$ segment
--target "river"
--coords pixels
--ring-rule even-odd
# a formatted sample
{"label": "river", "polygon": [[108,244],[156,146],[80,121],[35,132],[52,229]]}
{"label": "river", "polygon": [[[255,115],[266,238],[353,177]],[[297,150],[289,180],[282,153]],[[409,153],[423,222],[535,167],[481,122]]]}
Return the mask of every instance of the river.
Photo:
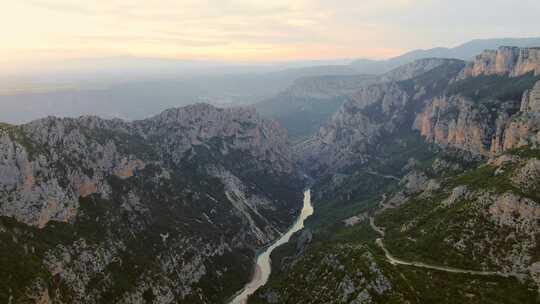
{"label": "river", "polygon": [[246,284],[244,288],[229,304],[246,304],[248,297],[254,293],[258,289],[266,284],[269,278],[271,271],[271,261],[270,256],[273,250],[289,241],[292,235],[304,227],[304,221],[313,214],[314,210],[311,201],[311,193],[309,189],[304,192],[303,207],[301,213],[292,227],[275,242],[259,255],[257,257],[254,274],[250,282]]}

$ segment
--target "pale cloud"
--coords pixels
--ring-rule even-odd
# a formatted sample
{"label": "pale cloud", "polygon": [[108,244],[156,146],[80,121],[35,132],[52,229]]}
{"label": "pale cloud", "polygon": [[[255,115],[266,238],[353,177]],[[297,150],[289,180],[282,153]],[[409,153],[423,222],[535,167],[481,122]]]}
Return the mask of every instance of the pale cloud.
{"label": "pale cloud", "polygon": [[0,63],[28,62],[29,58],[36,59],[132,55],[150,57],[188,58],[205,58],[233,60],[309,59],[324,58],[387,57],[396,55],[409,49],[436,46],[449,46],[475,38],[501,36],[538,36],[540,1],[524,0],[380,0],[376,1],[354,0],[166,0],[159,1],[135,0],[3,0],[0,19],[2,46]]}

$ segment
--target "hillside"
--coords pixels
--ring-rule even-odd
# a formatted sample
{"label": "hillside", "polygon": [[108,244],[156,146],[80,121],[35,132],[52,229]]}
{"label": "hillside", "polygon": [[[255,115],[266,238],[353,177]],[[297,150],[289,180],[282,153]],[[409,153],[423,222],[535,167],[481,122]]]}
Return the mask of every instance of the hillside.
{"label": "hillside", "polygon": [[285,132],[273,122],[262,119],[250,109],[220,109],[203,104],[183,108],[171,109],[149,119],[132,122],[85,117],[75,119],[50,117],[19,126],[1,124],[0,131],[0,303],[172,303],[218,303],[231,296],[249,279],[250,266],[256,250],[268,244],[290,225],[301,206],[302,182],[297,178]]}
{"label": "hillside", "polygon": [[[318,178],[313,187],[315,214],[307,223],[308,230],[296,237],[296,242],[281,249],[272,256],[276,261],[270,283],[250,299],[250,303],[536,303],[540,286],[539,274],[540,202],[537,191],[540,185],[538,143],[540,117],[536,106],[540,82],[535,73],[540,61],[531,56],[535,49],[502,48],[479,55],[471,64],[453,60],[410,79],[370,85],[358,90],[356,99],[346,102],[318,133],[296,147],[297,156],[304,169]],[[484,54],[494,54],[498,58],[511,58],[494,71]]]}
{"label": "hillside", "polygon": [[[429,58],[420,60],[401,66],[379,76],[367,75],[343,75],[308,77],[297,80],[293,85],[283,92],[272,98],[259,103],[255,105],[258,112],[279,122],[289,133],[293,140],[303,140],[316,133],[319,128],[332,117],[342,105],[358,98],[357,93],[363,88],[371,85],[408,80],[445,64],[446,60]],[[461,64],[457,59],[454,63]]]}

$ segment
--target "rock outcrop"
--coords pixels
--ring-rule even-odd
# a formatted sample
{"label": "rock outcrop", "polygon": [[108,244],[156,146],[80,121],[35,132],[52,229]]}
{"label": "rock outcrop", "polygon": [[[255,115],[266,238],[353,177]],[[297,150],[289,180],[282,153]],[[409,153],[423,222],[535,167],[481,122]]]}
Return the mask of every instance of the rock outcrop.
{"label": "rock outcrop", "polygon": [[523,97],[520,109],[521,112],[530,113],[540,113],[540,81],[538,81],[534,86],[532,89],[525,91]]}
{"label": "rock outcrop", "polygon": [[538,147],[540,144],[540,81],[538,81],[533,88],[524,92],[520,108],[520,112],[510,118],[504,127],[503,132],[498,132],[498,136],[503,133],[503,136],[499,136],[494,139],[493,152],[498,153],[506,150],[525,146]]}
{"label": "rock outcrop", "polygon": [[314,172],[327,170],[329,168],[338,169],[359,161],[364,162],[369,145],[384,132],[394,132],[403,109],[410,98],[407,92],[395,83],[383,83],[363,88],[353,94],[350,101],[343,105],[327,124],[320,129],[318,133],[307,141],[296,147],[297,153],[306,167]]}
{"label": "rock outcrop", "polygon": [[[362,87],[348,95],[348,101],[344,103],[328,122],[320,128],[318,132],[307,140],[295,147],[295,153],[305,168],[316,174],[332,172],[334,173],[351,164],[365,162],[373,152],[374,148],[384,140],[382,135],[389,136],[396,134],[409,127],[414,116],[417,106],[434,94],[445,88],[450,80],[454,78],[464,65],[463,61],[448,59],[427,59],[417,61],[394,70],[380,77],[379,83]],[[435,73],[433,77],[423,77],[427,73]],[[441,73],[435,72],[439,68]]]}
{"label": "rock outcrop", "polygon": [[450,147],[489,157],[511,149],[527,146],[535,147],[540,144],[540,111],[539,107],[540,81],[533,88],[524,92],[519,111],[515,111],[515,102],[509,101],[493,101],[489,103],[479,103],[469,98],[458,95],[437,97],[428,102],[423,111],[418,114],[413,127],[420,131],[427,141],[438,144],[443,147]]}
{"label": "rock outcrop", "polygon": [[469,77],[474,77],[482,75],[506,75],[512,77],[522,76],[522,75],[532,72],[536,75],[540,75],[540,48],[528,48],[508,47],[501,47],[497,50],[487,50],[476,57],[474,61],[467,66],[462,72],[459,77],[461,79]]}
{"label": "rock outcrop", "polygon": [[417,115],[414,126],[428,142],[435,143],[444,147],[453,147],[474,153],[484,155],[489,154],[489,146],[486,146],[486,141],[491,137],[494,130],[482,124],[482,114],[475,108],[473,102],[460,96],[453,96],[449,97],[438,97],[433,99],[426,107],[423,112]]}

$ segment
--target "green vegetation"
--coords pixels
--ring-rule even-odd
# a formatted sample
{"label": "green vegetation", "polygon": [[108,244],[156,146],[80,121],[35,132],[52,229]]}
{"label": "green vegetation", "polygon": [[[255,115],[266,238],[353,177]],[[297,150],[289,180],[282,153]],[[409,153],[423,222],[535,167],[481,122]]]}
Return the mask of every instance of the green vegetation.
{"label": "green vegetation", "polygon": [[[291,183],[291,188],[280,187],[280,177],[268,174],[259,178],[256,171],[242,167],[254,164],[244,157],[245,163],[236,161],[242,156],[230,153],[231,159],[223,158],[202,146],[196,154],[168,167],[152,164],[126,180],[112,175],[107,181],[112,191],[108,200],[94,194],[81,199],[75,223],[50,222],[44,229],[36,229],[7,218],[0,218],[0,303],[7,303],[10,295],[20,301],[27,300],[26,290],[39,278],[52,288],[48,291],[59,289],[61,299],[68,304],[73,302],[74,292],[57,277],[53,278],[42,263],[47,252],[54,252],[55,246],[65,245],[74,257],[84,252],[97,253],[104,251],[115,259],[104,268],[92,272],[90,267],[86,274],[90,277],[86,292],[97,295],[99,303],[116,303],[127,291],[133,291],[142,277],[151,278],[157,282],[166,281],[176,277],[176,273],[164,274],[160,267],[161,260],[175,257],[179,262],[190,260],[199,253],[195,251],[199,243],[192,249],[184,248],[186,243],[194,242],[219,244],[222,239],[233,238],[245,225],[233,216],[214,217],[211,225],[204,216],[214,213],[226,215],[231,212],[221,181],[208,175],[204,165],[209,163],[232,165],[228,162],[236,162],[233,169],[250,178],[253,192],[264,191],[275,192],[271,198],[281,199],[293,196],[299,203],[301,191],[292,190],[297,183]],[[207,298],[201,299],[196,294],[193,298],[185,299],[185,303],[220,302],[232,295],[248,280],[253,253],[247,248],[227,252],[224,256],[209,260],[205,266],[216,271],[210,271],[193,287]],[[271,216],[284,225],[289,222],[291,205],[285,205],[292,201],[281,201],[284,205]],[[123,206],[131,194],[139,198],[135,206]],[[142,296],[147,302],[156,296],[147,289]],[[166,168],[169,172],[170,179],[158,178]],[[161,234],[169,233],[167,244],[163,243]],[[187,240],[187,236],[202,236],[200,240]],[[83,249],[73,245],[84,239]],[[176,251],[176,255],[168,251]]]}
{"label": "green vegetation", "polygon": [[[354,288],[353,293],[346,298],[350,301],[357,297],[362,290],[368,289],[372,298],[375,303],[468,303],[536,303],[536,292],[514,278],[490,277],[448,273],[405,266],[395,266],[387,263],[382,252],[374,244],[375,234],[365,222],[357,226],[339,229],[336,237],[315,241],[305,253],[295,259],[292,264],[277,254],[272,255],[273,260],[281,261],[274,268],[269,283],[248,300],[250,304],[269,303],[262,297],[272,292],[277,292],[279,303],[339,303],[344,295],[343,282],[352,281]],[[374,282],[381,284],[382,280],[387,280],[391,288],[381,295],[369,289],[367,283]],[[378,268],[382,277],[376,273]]]}
{"label": "green vegetation", "polygon": [[[513,185],[510,179],[517,168],[517,164],[507,164],[500,170],[474,159],[469,160],[460,153],[439,151],[427,145],[413,133],[405,133],[396,138],[390,136],[370,154],[380,156],[361,165],[348,168],[339,176],[322,178],[314,186],[316,214],[305,223],[314,232],[313,243],[299,256],[295,239],[290,243],[274,251],[272,257],[274,264],[270,282],[250,299],[250,303],[267,303],[263,296],[279,295],[279,303],[337,303],[343,295],[339,285],[347,276],[355,282],[355,292],[349,300],[353,299],[362,290],[359,278],[371,279],[365,258],[368,252],[374,257],[376,264],[392,284],[393,289],[382,296],[372,296],[375,303],[502,303],[537,303],[537,291],[530,281],[523,283],[512,277],[483,276],[449,273],[406,266],[395,266],[386,262],[383,252],[373,242],[378,236],[365,221],[351,227],[345,227],[342,220],[362,212],[373,213],[383,192],[391,195],[401,188],[396,181],[381,176],[408,172],[402,170],[411,158],[416,159],[411,168],[425,172],[428,176],[442,180],[442,188],[429,196],[414,197],[398,208],[387,210],[376,216],[377,224],[386,228],[385,245],[395,256],[408,260],[468,269],[499,271],[500,265],[489,258],[490,255],[503,256],[521,246],[520,240],[529,239],[523,233],[504,226],[499,226],[484,216],[484,207],[477,205],[473,198],[461,199],[448,206],[442,204],[455,186],[466,185],[473,194],[476,190],[487,191],[494,194],[508,192],[538,200],[534,193],[524,193]],[[433,165],[436,159],[443,160],[462,169],[434,170]],[[522,149],[511,152],[524,157],[538,157],[538,150]],[[332,268],[325,264],[325,260],[335,256],[343,267]],[[514,238],[500,238],[501,235],[514,235]],[[463,239],[458,247],[453,245]],[[379,173],[374,175],[367,172]]]}
{"label": "green vegetation", "polygon": [[[536,193],[532,192],[528,192],[523,189],[518,188],[511,180],[518,166],[517,164],[506,164],[500,168],[489,165],[482,165],[474,169],[448,179],[445,184],[448,190],[460,185],[468,186],[467,187],[472,190],[488,190],[494,193],[501,193],[510,192],[524,197],[528,197],[534,200],[539,200],[540,196]],[[523,157],[526,155],[534,155],[536,154],[535,150],[523,150],[520,152]]]}
{"label": "green vegetation", "polygon": [[459,94],[471,98],[476,101],[495,99],[496,100],[507,101],[509,100],[520,101],[524,91],[533,87],[536,82],[540,80],[540,76],[534,76],[534,72],[518,77],[512,77],[497,75],[484,76],[484,75],[465,79],[451,84],[448,89],[448,93],[451,95]]}
{"label": "green vegetation", "polygon": [[35,159],[38,154],[46,154],[49,152],[45,148],[38,144],[34,142],[25,134],[20,126],[12,125],[2,123],[0,126],[0,130],[6,131],[9,137],[14,141],[15,141],[23,147],[24,147],[29,156],[30,160]]}
{"label": "green vegetation", "polygon": [[[31,252],[33,247],[32,236],[32,231],[27,231],[21,230],[23,225],[19,224],[14,220],[9,218],[0,217],[0,253],[0,303],[9,303],[10,296],[16,299],[26,299],[27,290],[36,280],[40,278],[49,283],[51,278],[50,274],[42,263],[41,258],[37,255]],[[21,303],[26,303],[22,300]]]}
{"label": "green vegetation", "polygon": [[[514,249],[520,247],[520,240],[530,239],[523,231],[516,230],[504,225],[498,225],[485,216],[485,206],[476,201],[481,192],[493,195],[511,192],[521,197],[526,197],[536,201],[540,200],[538,193],[530,192],[520,189],[512,183],[511,178],[520,164],[510,163],[499,168],[488,165],[482,165],[458,175],[450,176],[444,180],[441,190],[429,196],[414,197],[403,205],[397,208],[387,210],[377,217],[378,225],[386,228],[385,244],[396,256],[408,260],[461,268],[482,270],[486,267],[493,270],[499,270],[500,266],[493,263],[490,256],[505,256]],[[445,205],[444,201],[450,196],[450,191],[458,186],[466,186],[469,192],[468,197],[463,197],[449,205]],[[536,155],[536,151],[524,150],[511,152],[523,155]],[[513,235],[513,238],[500,238],[507,235]]]}
{"label": "green vegetation", "polygon": [[540,160],[540,149],[534,149],[526,147],[516,149],[512,150],[506,152],[507,154],[516,155],[520,157],[527,158],[535,158]]}

